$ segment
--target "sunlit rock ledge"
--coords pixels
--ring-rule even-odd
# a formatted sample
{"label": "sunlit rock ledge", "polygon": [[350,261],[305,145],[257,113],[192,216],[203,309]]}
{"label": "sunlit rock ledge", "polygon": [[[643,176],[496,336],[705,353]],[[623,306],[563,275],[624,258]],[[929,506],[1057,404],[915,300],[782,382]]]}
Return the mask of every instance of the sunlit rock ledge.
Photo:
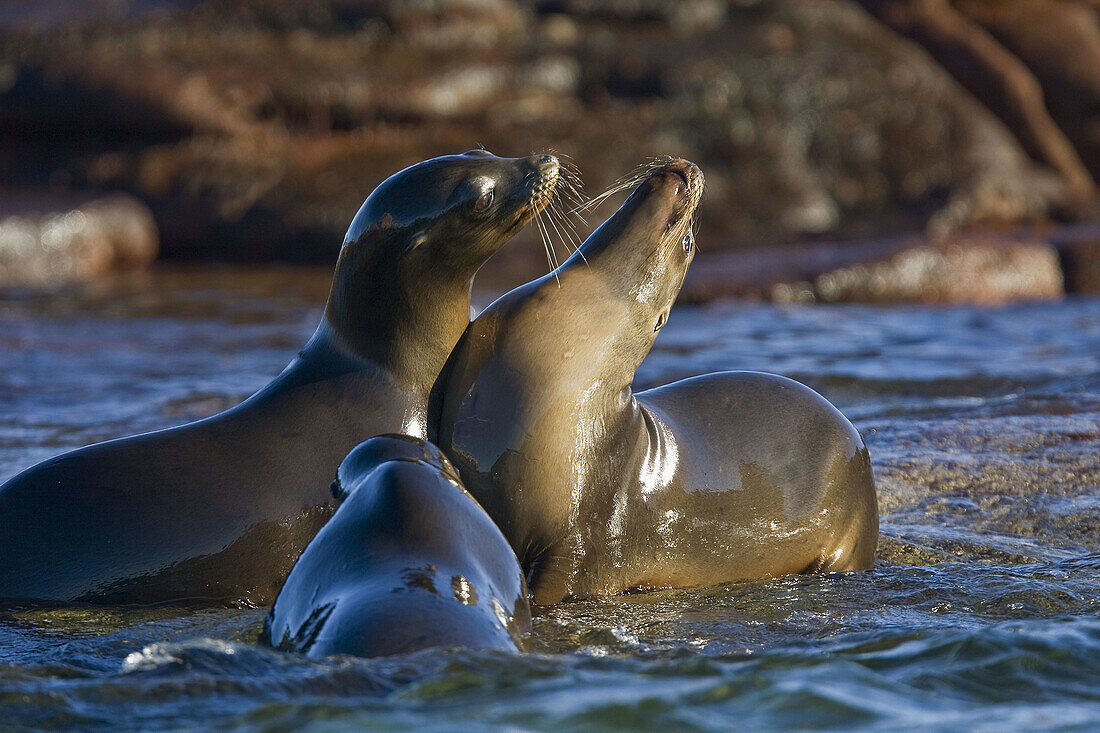
{"label": "sunlit rock ledge", "polygon": [[818,243],[734,251],[700,252],[686,279],[679,302],[699,303],[721,298],[743,298],[798,303],[859,302],[868,303],[967,303],[990,305],[1027,300],[1057,299],[1068,293],[1100,294],[1100,231],[1089,225],[1042,232],[1025,230],[1008,233],[960,233],[945,241],[933,243],[923,237],[898,238],[860,242]]}
{"label": "sunlit rock ledge", "polygon": [[6,198],[0,209],[0,286],[46,287],[91,280],[110,273],[149,266],[156,258],[158,249],[158,233],[152,214],[144,204],[130,196],[116,195],[93,199],[60,201],[49,196],[35,197],[23,193]]}

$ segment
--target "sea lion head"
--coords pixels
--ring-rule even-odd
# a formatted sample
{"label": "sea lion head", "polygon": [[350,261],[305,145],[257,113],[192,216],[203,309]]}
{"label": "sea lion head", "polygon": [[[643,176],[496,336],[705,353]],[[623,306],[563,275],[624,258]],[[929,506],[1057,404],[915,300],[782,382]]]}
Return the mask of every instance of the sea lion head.
{"label": "sea lion head", "polygon": [[[430,265],[457,273],[476,269],[547,205],[557,184],[560,166],[557,158],[546,153],[519,158],[500,158],[485,150],[477,149],[460,154],[437,157],[418,163],[387,178],[368,197],[352,221],[344,240],[344,247],[381,246],[388,250],[384,254],[399,260],[428,261]],[[381,237],[365,236],[381,232]]]}
{"label": "sea lion head", "polygon": [[456,483],[460,482],[459,474],[451,462],[434,444],[413,436],[397,434],[383,434],[369,439],[359,444],[345,457],[338,468],[337,475],[330,488],[335,498],[343,499],[374,470],[383,464],[393,461],[420,463],[438,470],[443,477]]}
{"label": "sea lion head", "polygon": [[647,321],[652,321],[650,332],[657,333],[667,320],[668,312],[679,290],[695,252],[694,215],[704,187],[704,176],[697,166],[685,159],[672,159],[650,168],[621,207],[590,236],[580,248],[586,262],[607,276],[606,280],[620,296],[625,296],[645,307]]}
{"label": "sea lion head", "polygon": [[411,166],[384,180],[367,198],[349,227],[339,256],[326,309],[325,330],[357,355],[384,365],[396,384],[406,391],[431,384],[469,321],[469,295],[474,275],[482,264],[549,203],[559,182],[560,163],[554,155],[542,154],[506,160],[481,149],[439,157]]}
{"label": "sea lion head", "polygon": [[[562,289],[571,287],[567,279],[577,282],[572,297],[574,304],[586,299],[591,305],[590,313],[607,310],[604,318],[588,317],[584,322],[594,327],[592,342],[612,346],[616,363],[633,374],[665,324],[695,252],[694,218],[704,187],[704,176],[696,165],[684,159],[670,159],[656,164],[643,172],[634,191],[616,212],[590,235],[563,268],[567,273],[561,277]],[[541,287],[551,292],[556,283],[548,276]]]}

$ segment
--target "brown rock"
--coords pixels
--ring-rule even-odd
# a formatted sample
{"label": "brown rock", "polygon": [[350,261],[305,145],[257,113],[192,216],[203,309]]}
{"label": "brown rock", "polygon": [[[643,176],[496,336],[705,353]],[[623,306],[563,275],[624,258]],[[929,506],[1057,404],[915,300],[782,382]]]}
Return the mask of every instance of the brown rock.
{"label": "brown rock", "polygon": [[958,10],[983,28],[1021,61],[1039,82],[1051,116],[1065,132],[1094,176],[1100,175],[1100,17],[1097,12],[1100,3],[1093,3],[1093,8],[1075,0],[956,0]]}
{"label": "brown rock", "polygon": [[865,7],[896,30],[919,43],[972,93],[1003,120],[1035,157],[1044,161],[1060,173],[1073,196],[1079,200],[1090,199],[1095,193],[1095,183],[1061,128],[1052,120],[1045,106],[1042,87],[1025,65],[980,26],[961,13],[946,0],[861,0]]}

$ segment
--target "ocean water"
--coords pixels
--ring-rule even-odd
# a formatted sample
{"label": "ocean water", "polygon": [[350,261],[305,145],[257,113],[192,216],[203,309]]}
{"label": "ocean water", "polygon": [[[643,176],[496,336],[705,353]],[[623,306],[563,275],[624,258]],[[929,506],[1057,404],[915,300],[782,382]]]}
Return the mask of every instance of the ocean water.
{"label": "ocean water", "polygon": [[[721,369],[755,369],[788,375],[821,391],[848,415],[867,438],[876,473],[882,521],[878,562],[871,572],[793,577],[694,590],[651,592],[563,605],[541,610],[534,623],[531,653],[520,656],[453,649],[371,661],[340,656],[316,662],[256,645],[265,608],[0,608],[0,729],[162,730],[715,730],[750,729],[929,730],[1100,730],[1100,299],[1070,299],[986,309],[951,307],[783,306],[730,302],[676,309],[637,378],[639,388]],[[190,269],[161,271],[51,294],[8,292],[0,295],[0,481],[64,449],[199,418],[235,404],[278,372],[314,328],[327,287],[327,273],[291,270]]]}

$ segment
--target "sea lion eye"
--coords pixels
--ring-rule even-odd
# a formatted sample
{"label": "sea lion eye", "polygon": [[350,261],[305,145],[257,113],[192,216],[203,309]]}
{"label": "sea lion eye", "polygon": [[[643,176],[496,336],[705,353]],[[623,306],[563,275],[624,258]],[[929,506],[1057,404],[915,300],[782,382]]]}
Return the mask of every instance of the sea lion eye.
{"label": "sea lion eye", "polygon": [[483,213],[490,207],[494,199],[494,190],[490,188],[482,194],[474,203],[473,210],[477,213]]}
{"label": "sea lion eye", "polygon": [[690,253],[692,249],[694,241],[692,233],[688,232],[689,233],[685,234],[682,240],[682,244],[683,248],[686,253]]}

